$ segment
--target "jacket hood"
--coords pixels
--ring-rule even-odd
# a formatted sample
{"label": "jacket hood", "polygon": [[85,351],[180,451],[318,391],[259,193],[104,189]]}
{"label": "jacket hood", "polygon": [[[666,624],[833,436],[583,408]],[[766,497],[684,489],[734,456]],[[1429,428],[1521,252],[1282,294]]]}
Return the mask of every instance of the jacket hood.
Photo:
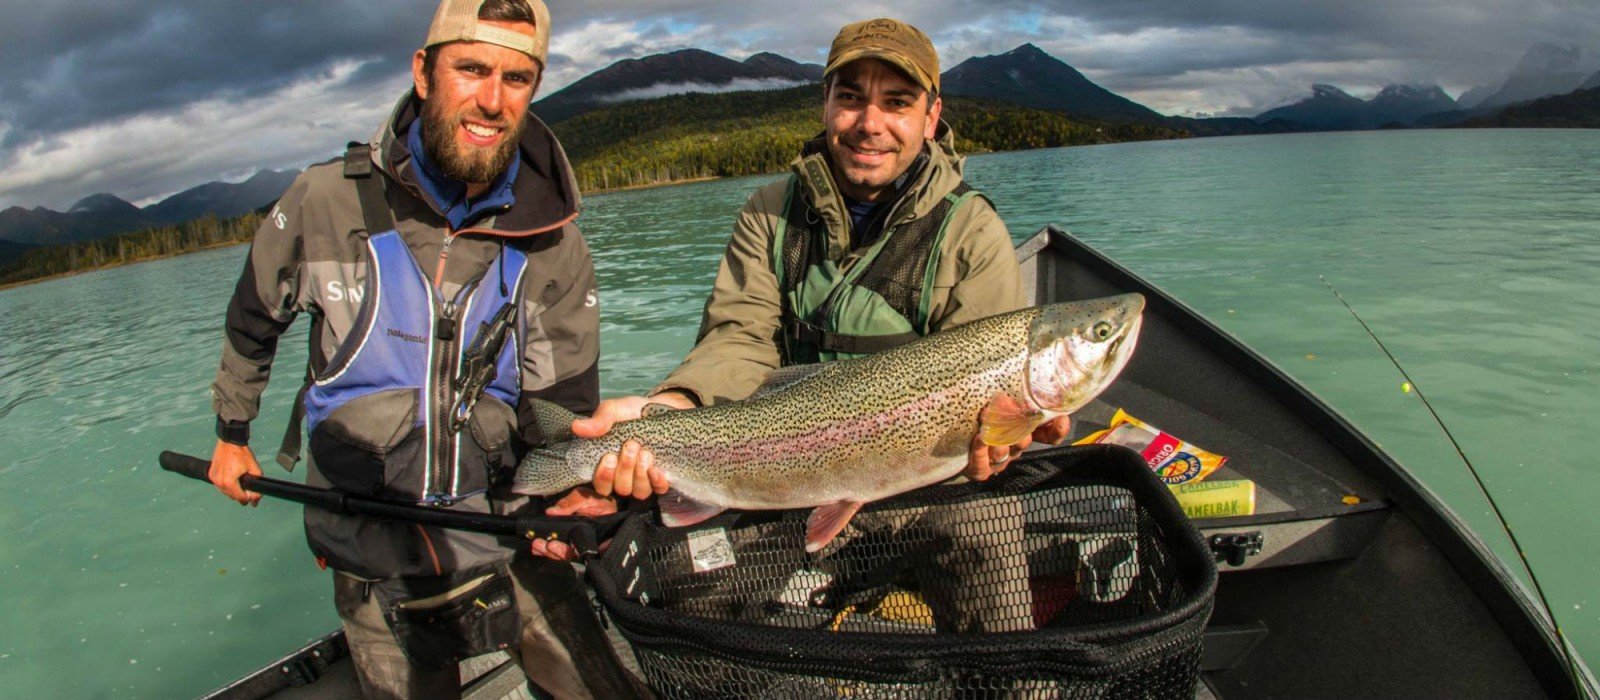
{"label": "jacket hood", "polygon": [[[954,131],[941,118],[933,138],[924,142],[924,159],[910,171],[912,179],[894,206],[888,225],[896,225],[927,215],[948,194],[962,182],[965,157],[956,152]],[[802,185],[812,205],[831,227],[843,226],[848,219],[843,198],[832,175],[833,167],[826,145],[826,136],[823,132],[805,143],[799,156],[790,167]]]}
{"label": "jacket hood", "polygon": [[[577,217],[581,208],[581,198],[571,166],[559,142],[547,126],[529,110],[525,118],[525,126],[518,148],[519,170],[511,188],[514,205],[472,221],[457,233],[477,233],[507,237],[523,237],[559,229]],[[416,163],[407,144],[407,136],[420,120],[423,102],[412,88],[401,98],[391,114],[370,140],[374,165],[442,217],[446,214],[420,184]]]}

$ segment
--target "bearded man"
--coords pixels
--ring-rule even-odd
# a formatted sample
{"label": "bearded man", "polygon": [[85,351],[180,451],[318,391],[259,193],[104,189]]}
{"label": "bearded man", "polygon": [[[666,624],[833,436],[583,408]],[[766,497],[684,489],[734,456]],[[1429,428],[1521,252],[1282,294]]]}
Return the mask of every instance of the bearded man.
{"label": "bearded man", "polygon": [[[218,435],[209,478],[225,495],[247,505],[261,497],[240,488],[241,475],[262,473],[247,443],[280,338],[299,313],[312,315],[310,368],[278,460],[290,468],[298,458],[302,413],[309,441],[307,483],[400,502],[482,513],[505,513],[517,504],[496,489],[528,445],[543,441],[529,415],[529,400],[543,399],[586,414],[598,403],[598,306],[592,257],[575,224],[580,196],[567,159],[553,134],[528,109],[543,76],[550,32],[549,12],[541,0],[443,0],[412,64],[414,83],[369,143],[351,145],[342,160],[311,167],[292,184],[257,233],[228,310],[221,366],[213,386]],[[458,660],[494,649],[510,649],[532,681],[560,697],[615,696],[613,662],[569,566],[530,558],[493,537],[307,508],[306,537],[319,565],[333,569],[334,599],[367,697],[458,697]],[[487,386],[463,385],[456,373],[475,349],[497,369]],[[497,318],[506,342],[492,358],[478,337]]]}

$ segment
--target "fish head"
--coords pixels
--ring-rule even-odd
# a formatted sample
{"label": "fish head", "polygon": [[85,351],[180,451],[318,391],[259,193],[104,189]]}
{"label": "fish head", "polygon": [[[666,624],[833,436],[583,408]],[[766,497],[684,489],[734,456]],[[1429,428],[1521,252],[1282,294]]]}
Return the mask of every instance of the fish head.
{"label": "fish head", "polygon": [[1126,294],[1117,296],[1049,305],[1040,308],[1030,325],[1025,388],[1033,405],[1049,416],[1068,414],[1084,406],[1108,386],[1131,358],[1140,329],[1145,300],[1141,294]]}

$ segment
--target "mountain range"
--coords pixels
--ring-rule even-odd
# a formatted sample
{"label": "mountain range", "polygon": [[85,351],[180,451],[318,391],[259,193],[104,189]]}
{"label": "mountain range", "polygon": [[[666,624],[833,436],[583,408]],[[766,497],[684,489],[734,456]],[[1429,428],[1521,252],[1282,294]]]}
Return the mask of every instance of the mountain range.
{"label": "mountain range", "polygon": [[98,193],[81,199],[64,212],[38,207],[31,209],[15,206],[0,211],[0,242],[33,246],[75,243],[148,227],[176,224],[209,215],[233,217],[261,207],[277,199],[292,182],[298,171],[262,170],[241,183],[211,182],[175,194],[142,209],[112,194]]}
{"label": "mountain range", "polygon": [[1113,121],[1158,122],[1164,119],[1163,115],[1097,85],[1068,64],[1027,43],[1003,54],[970,58],[941,74],[941,90],[950,95],[982,97],[1001,100],[1032,108],[1060,111],[1072,115]]}
{"label": "mountain range", "polygon": [[1577,47],[1538,43],[1531,47],[1507,76],[1497,87],[1481,86],[1464,93],[1459,101],[1461,108],[1483,112],[1517,103],[1549,96],[1568,93],[1582,86],[1600,70],[1600,63],[1594,55]]}
{"label": "mountain range", "polygon": [[[1438,85],[1390,85],[1366,101],[1328,84],[1313,84],[1310,97],[1248,118],[1168,117],[1100,86],[1069,65],[1029,43],[1003,53],[971,57],[941,74],[943,92],[963,105],[963,130],[986,130],[968,146],[1019,148],[1113,140],[1316,130],[1452,125],[1471,119],[1474,126],[1493,125],[1496,111],[1537,104],[1514,115],[1514,123],[1587,124],[1592,96],[1527,103],[1527,99],[1566,94],[1579,87],[1600,88],[1595,56],[1573,47],[1535,44],[1502,81],[1474,88],[1453,101]],[[821,81],[822,66],[761,52],[739,61],[698,49],[686,49],[618,61],[532,104],[533,112],[556,128],[580,170],[587,158],[593,186],[666,181],[692,173],[721,173],[731,157],[740,172],[764,172],[781,166],[792,152],[791,139],[812,134],[821,94],[800,88]],[[210,214],[229,218],[275,201],[297,173],[263,170],[242,183],[210,182],[141,208],[107,193],[86,196],[65,212],[15,206],[0,212],[0,263],[33,246],[79,242],[146,227],[174,224]],[[710,157],[708,147],[727,129],[756,129],[764,140]],[[621,178],[621,153],[630,153],[634,169],[650,162],[658,175]],[[745,97],[716,101],[715,111],[707,111],[709,93],[734,93]],[[749,147],[760,153],[734,151]]]}
{"label": "mountain range", "polygon": [[1255,118],[1260,123],[1282,120],[1318,130],[1371,129],[1394,125],[1409,125],[1423,115],[1456,109],[1458,103],[1437,85],[1420,86],[1390,85],[1383,88],[1380,93],[1369,100],[1357,98],[1332,85],[1312,84],[1312,96],[1295,103],[1263,112]]}
{"label": "mountain range", "polygon": [[532,104],[532,111],[546,123],[556,123],[577,115],[615,103],[692,92],[722,92],[789,87],[822,80],[823,65],[803,64],[772,53],[758,53],[740,62],[705,50],[690,48],[633,59],[624,59],[591,74]]}

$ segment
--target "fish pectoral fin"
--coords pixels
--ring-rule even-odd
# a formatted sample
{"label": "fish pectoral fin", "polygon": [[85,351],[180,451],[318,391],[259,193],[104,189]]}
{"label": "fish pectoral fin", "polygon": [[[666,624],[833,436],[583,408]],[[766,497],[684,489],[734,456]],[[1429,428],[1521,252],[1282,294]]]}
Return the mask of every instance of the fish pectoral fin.
{"label": "fish pectoral fin", "polygon": [[1010,446],[1019,442],[1045,420],[1045,414],[1016,400],[1009,394],[1002,392],[996,395],[980,414],[979,437],[985,444],[993,446]]}
{"label": "fish pectoral fin", "polygon": [[678,490],[670,490],[658,499],[658,506],[663,524],[669,527],[680,527],[694,525],[709,519],[725,511],[725,507],[693,500],[684,496]]}
{"label": "fish pectoral fin", "polygon": [[821,506],[813,510],[807,520],[805,550],[813,554],[832,541],[844,528],[865,502],[842,501],[835,503]]}

